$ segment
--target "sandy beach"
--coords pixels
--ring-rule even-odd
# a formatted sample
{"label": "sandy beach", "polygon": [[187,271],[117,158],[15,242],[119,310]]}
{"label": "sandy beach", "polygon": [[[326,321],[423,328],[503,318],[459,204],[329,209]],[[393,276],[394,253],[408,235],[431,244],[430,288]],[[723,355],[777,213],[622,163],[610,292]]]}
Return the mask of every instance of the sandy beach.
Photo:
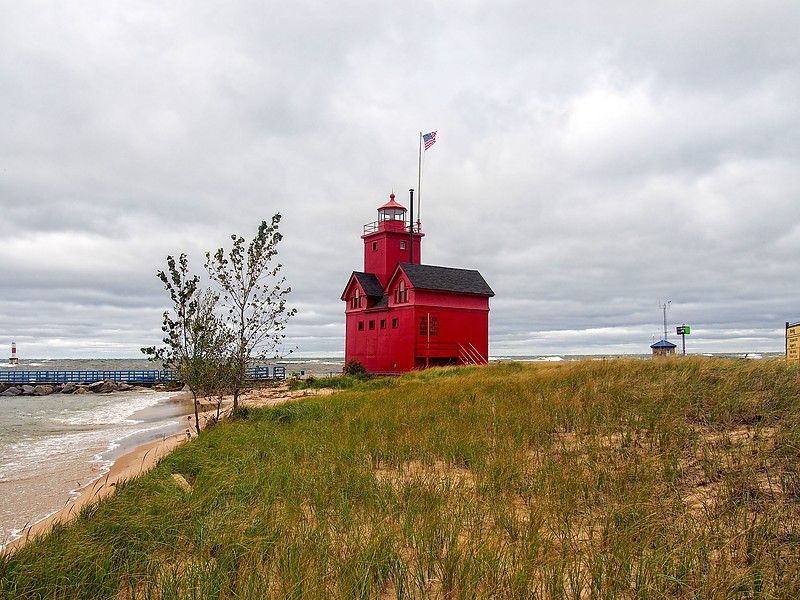
{"label": "sandy beach", "polygon": [[[181,445],[195,439],[194,415],[190,398],[180,403],[185,409],[186,430],[157,440],[137,445],[133,439],[121,450],[122,454],[115,458],[107,473],[81,490],[77,498],[69,502],[59,511],[23,529],[19,538],[9,543],[4,552],[13,552],[29,541],[49,532],[55,523],[68,523],[79,514],[83,506],[111,495],[120,483],[134,478],[150,470],[164,457]],[[268,388],[249,390],[240,397],[240,406],[250,408],[274,406],[312,395],[331,395],[332,389],[289,391],[287,385],[275,388]],[[211,403],[201,399],[200,404],[203,410],[199,416],[201,431],[217,414],[216,402]],[[220,408],[220,417],[224,418],[229,415],[232,407],[232,397],[225,397]]]}

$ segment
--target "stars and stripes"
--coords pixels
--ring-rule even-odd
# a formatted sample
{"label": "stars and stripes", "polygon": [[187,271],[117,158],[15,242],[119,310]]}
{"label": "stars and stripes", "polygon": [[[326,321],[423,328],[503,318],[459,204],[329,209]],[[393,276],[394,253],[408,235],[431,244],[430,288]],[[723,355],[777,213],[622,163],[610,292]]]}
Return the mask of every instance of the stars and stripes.
{"label": "stars and stripes", "polygon": [[424,145],[425,150],[429,149],[436,141],[437,130],[429,133],[423,134],[422,138]]}

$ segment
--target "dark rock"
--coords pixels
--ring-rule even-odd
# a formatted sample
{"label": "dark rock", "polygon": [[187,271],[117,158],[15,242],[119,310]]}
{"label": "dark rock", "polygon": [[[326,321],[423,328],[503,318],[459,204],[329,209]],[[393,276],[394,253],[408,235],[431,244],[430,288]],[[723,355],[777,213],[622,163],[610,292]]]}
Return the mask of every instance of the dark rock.
{"label": "dark rock", "polygon": [[52,394],[55,391],[53,386],[49,385],[36,385],[33,391],[33,396],[43,396]]}
{"label": "dark rock", "polygon": [[5,389],[2,393],[1,391],[0,395],[5,396],[17,396],[21,394],[22,392],[21,388],[20,388],[16,386],[12,386]]}
{"label": "dark rock", "polygon": [[73,383],[74,382],[70,382],[68,383],[67,383],[61,388],[60,393],[65,394],[70,394],[75,393],[78,388],[77,384]]}
{"label": "dark rock", "polygon": [[83,387],[87,390],[94,393],[99,391],[99,389],[103,386],[105,382],[103,381],[98,381],[93,383],[92,383],[85,386]]}
{"label": "dark rock", "polygon": [[22,395],[29,396],[34,394],[35,388],[36,387],[29,385],[25,384],[21,386],[22,394]]}
{"label": "dark rock", "polygon": [[135,386],[122,382],[117,384],[117,391],[128,391],[132,389],[134,389]]}
{"label": "dark rock", "polygon": [[100,387],[101,388],[96,389],[97,393],[111,393],[117,391],[118,387],[116,383],[112,380],[105,380]]}

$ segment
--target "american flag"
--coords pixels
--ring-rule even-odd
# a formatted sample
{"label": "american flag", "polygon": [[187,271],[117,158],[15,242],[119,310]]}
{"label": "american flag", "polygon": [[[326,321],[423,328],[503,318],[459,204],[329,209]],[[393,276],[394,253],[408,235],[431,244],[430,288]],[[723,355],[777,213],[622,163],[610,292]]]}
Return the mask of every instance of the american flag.
{"label": "american flag", "polygon": [[432,132],[422,135],[422,139],[424,143],[425,150],[429,149],[436,141],[437,130]]}

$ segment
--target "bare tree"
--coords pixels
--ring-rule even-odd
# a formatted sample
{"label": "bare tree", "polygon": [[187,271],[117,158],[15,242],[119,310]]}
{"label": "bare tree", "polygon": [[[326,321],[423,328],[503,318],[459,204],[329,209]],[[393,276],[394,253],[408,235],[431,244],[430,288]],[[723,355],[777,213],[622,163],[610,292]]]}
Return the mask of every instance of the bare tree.
{"label": "bare tree", "polygon": [[277,212],[269,223],[262,221],[253,240],[246,245],[244,238],[233,234],[231,238],[233,243],[229,253],[220,247],[214,254],[206,253],[206,269],[211,279],[219,286],[221,306],[225,309],[225,321],[232,335],[230,362],[232,377],[233,411],[238,410],[239,396],[245,381],[247,368],[251,363],[277,357],[277,352],[285,336],[284,331],[289,318],[296,314],[296,309],[287,309],[286,300],[291,288],[285,286],[285,278],[280,275],[282,264],[274,262],[278,252],[277,247],[282,238],[279,228],[281,217]]}

